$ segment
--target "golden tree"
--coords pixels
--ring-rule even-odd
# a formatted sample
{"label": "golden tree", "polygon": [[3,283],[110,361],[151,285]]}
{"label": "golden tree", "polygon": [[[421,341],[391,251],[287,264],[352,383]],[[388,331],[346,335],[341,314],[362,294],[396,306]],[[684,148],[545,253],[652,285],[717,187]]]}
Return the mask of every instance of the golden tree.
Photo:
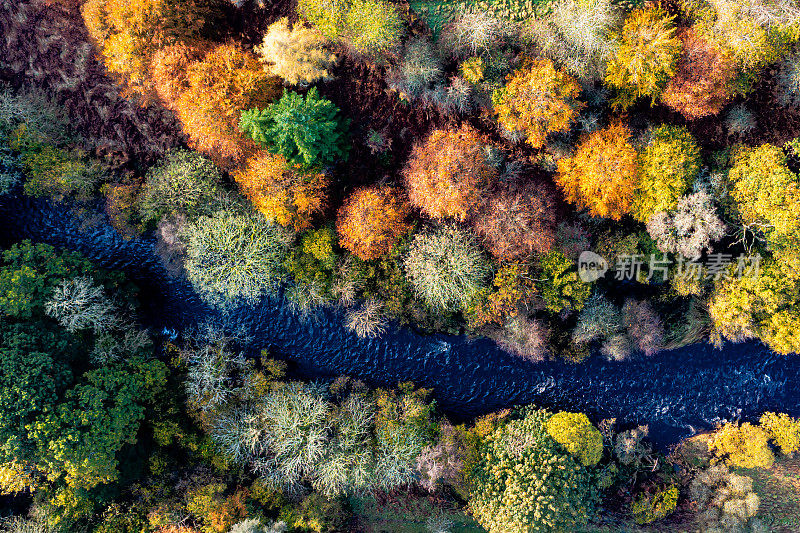
{"label": "golden tree", "polygon": [[505,87],[496,90],[493,95],[494,112],[498,115],[498,121],[506,130],[523,132],[532,148],[542,148],[548,134],[568,131],[572,122],[585,105],[577,100],[581,90],[580,84],[564,71],[556,69],[552,61],[548,59],[534,59],[508,77],[508,82]]}
{"label": "golden tree", "polygon": [[416,145],[404,170],[405,181],[411,203],[422,210],[424,214],[436,219],[453,218],[462,221],[472,214],[478,206],[482,190],[497,178],[497,170],[489,164],[478,132],[465,124],[458,130],[436,130],[423,142]]}
{"label": "golden tree", "polygon": [[313,216],[320,212],[326,204],[328,179],[324,174],[318,173],[304,174],[289,166],[282,156],[272,154],[266,151],[261,151],[247,161],[245,166],[233,173],[233,177],[243,192],[266,218],[284,226],[290,226],[299,231],[310,229]]}
{"label": "golden tree", "polygon": [[282,93],[279,78],[267,74],[256,56],[232,44],[223,44],[209,50],[201,61],[190,63],[186,70],[186,83],[188,87],[175,102],[174,107],[180,121],[194,148],[205,153],[222,168],[235,168],[255,151],[255,144],[237,129],[241,110],[265,107]]}
{"label": "golden tree", "polygon": [[617,220],[630,212],[637,181],[637,153],[630,141],[630,131],[624,126],[616,124],[590,134],[581,141],[574,156],[561,159],[558,163],[556,181],[563,190],[568,201],[582,208],[588,208],[593,216],[608,217]]}
{"label": "golden tree", "polygon": [[409,230],[411,226],[406,220],[410,211],[408,206],[392,188],[385,186],[374,186],[359,189],[349,196],[338,212],[336,226],[339,237],[339,244],[363,260],[376,259],[388,253],[401,236]]}

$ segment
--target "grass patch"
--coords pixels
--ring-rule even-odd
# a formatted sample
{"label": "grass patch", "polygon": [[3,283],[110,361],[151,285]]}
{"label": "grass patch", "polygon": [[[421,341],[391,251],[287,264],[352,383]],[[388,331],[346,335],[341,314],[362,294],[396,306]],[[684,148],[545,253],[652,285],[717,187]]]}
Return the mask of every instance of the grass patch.
{"label": "grass patch", "polygon": [[740,472],[753,478],[753,486],[760,499],[759,512],[757,516],[770,525],[777,532],[795,532],[800,531],[800,455],[792,458],[782,457],[778,458],[771,469],[740,469]]}
{"label": "grass patch", "polygon": [[513,23],[519,23],[527,19],[545,15],[549,10],[551,0],[412,0],[409,3],[412,10],[425,21],[436,34],[447,24],[453,20],[459,12],[465,9],[472,9],[491,14],[500,19]]}
{"label": "grass patch", "polygon": [[438,517],[442,516],[451,521],[453,525],[449,530],[453,533],[481,533],[485,531],[475,521],[460,510],[451,502],[430,497],[423,497],[410,494],[402,494],[388,497],[379,501],[370,496],[354,496],[350,498],[350,502],[356,522],[356,530],[365,533],[428,533],[427,522],[430,517]]}

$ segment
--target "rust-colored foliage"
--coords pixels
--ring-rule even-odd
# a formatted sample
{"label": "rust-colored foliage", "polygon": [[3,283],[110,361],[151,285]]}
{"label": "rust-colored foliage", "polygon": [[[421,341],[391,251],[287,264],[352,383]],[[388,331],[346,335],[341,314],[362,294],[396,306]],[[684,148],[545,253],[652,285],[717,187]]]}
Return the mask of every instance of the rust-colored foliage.
{"label": "rust-colored foliage", "polygon": [[209,50],[203,59],[189,64],[186,71],[186,82],[188,87],[173,104],[177,114],[193,147],[206,154],[221,167],[228,169],[236,167],[255,151],[256,145],[238,130],[240,110],[265,107],[282,93],[280,79],[264,72],[261,64],[256,56],[232,44],[223,44]]}
{"label": "rust-colored foliage", "polygon": [[734,59],[729,52],[722,50],[690,28],[681,32],[680,37],[683,42],[683,50],[677,66],[676,74],[668,83],[662,96],[662,101],[668,106],[691,119],[717,114],[728,102],[734,89],[733,84],[737,73]]}
{"label": "rust-colored foliage", "polygon": [[519,260],[529,256],[534,252],[548,252],[555,243],[555,226],[554,197],[552,189],[543,183],[530,182],[522,186],[503,187],[486,199],[473,223],[475,230],[482,238],[487,249],[497,258],[503,261]]}
{"label": "rust-colored foliage", "polygon": [[83,5],[82,12],[86,27],[100,49],[103,61],[108,71],[116,75],[127,87],[140,94],[146,94],[149,89],[149,66],[154,53],[164,46],[198,38],[221,14],[219,0],[89,0]]}
{"label": "rust-colored foliage", "polygon": [[310,228],[313,216],[322,210],[327,200],[328,177],[320,173],[304,174],[290,167],[282,156],[271,154],[265,151],[261,151],[247,161],[245,166],[233,173],[233,177],[240,186],[241,190],[252,202],[256,208],[264,214],[267,219],[285,226],[292,226],[295,230],[300,231]]}
{"label": "rust-colored foliage", "polygon": [[500,268],[495,275],[492,288],[487,288],[482,291],[482,297],[477,297],[468,310],[467,317],[471,328],[478,328],[488,325],[502,325],[509,318],[518,316],[522,308],[528,304],[537,291],[531,273],[528,268],[519,263],[510,263]]}
{"label": "rust-colored foliage", "polygon": [[480,196],[483,189],[497,178],[497,171],[488,163],[481,140],[477,131],[465,125],[457,130],[436,130],[423,142],[415,146],[404,171],[406,185],[411,203],[422,210],[424,214],[436,219],[453,218],[462,221],[474,213],[479,204]]}
{"label": "rust-colored foliage", "polygon": [[618,124],[594,132],[581,140],[574,156],[562,159],[558,163],[558,170],[556,181],[563,190],[568,201],[582,208],[588,208],[592,215],[611,218],[617,220],[629,213],[637,182],[637,153],[630,141],[630,132],[625,126]]}
{"label": "rust-colored foliage", "polygon": [[208,50],[208,45],[201,44],[189,45],[182,43],[166,46],[155,53],[150,65],[150,77],[156,94],[164,105],[173,109],[179,97],[190,88],[187,72],[189,65],[202,59]]}
{"label": "rust-colored foliage", "polygon": [[356,190],[345,202],[338,212],[336,226],[339,237],[339,244],[363,260],[376,259],[388,253],[400,237],[412,227],[406,220],[410,210],[405,201],[391,187],[367,187]]}

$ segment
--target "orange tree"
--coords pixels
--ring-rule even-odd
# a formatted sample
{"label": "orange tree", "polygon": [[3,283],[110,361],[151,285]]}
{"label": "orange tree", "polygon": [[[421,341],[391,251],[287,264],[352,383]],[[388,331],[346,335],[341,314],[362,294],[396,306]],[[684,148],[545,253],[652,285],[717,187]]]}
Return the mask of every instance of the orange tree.
{"label": "orange tree", "polygon": [[535,252],[545,253],[550,250],[555,241],[556,216],[554,198],[552,188],[540,183],[533,182],[517,187],[504,187],[488,197],[481,207],[473,222],[473,227],[493,256],[503,261],[518,260],[526,258]]}
{"label": "orange tree", "polygon": [[229,169],[243,162],[255,149],[255,144],[237,129],[240,110],[266,106],[281,94],[280,79],[266,73],[257,57],[233,44],[223,44],[210,49],[201,60],[189,63],[186,69],[186,88],[172,105],[193,147],[206,154],[220,166]]}
{"label": "orange tree", "polygon": [[702,36],[692,28],[681,32],[680,37],[683,43],[683,50],[677,65],[675,75],[667,84],[661,98],[664,104],[691,119],[718,114],[734,93],[734,80],[736,76],[736,65],[732,54]]}
{"label": "orange tree", "polygon": [[404,170],[405,181],[411,203],[421,209],[423,213],[435,219],[454,218],[461,221],[473,214],[478,205],[482,190],[497,177],[497,171],[489,164],[478,132],[466,125],[457,130],[436,130],[424,141],[413,148],[410,158]]}
{"label": "orange tree", "polygon": [[233,173],[233,177],[244,193],[267,220],[276,222],[284,226],[290,226],[299,231],[310,228],[313,217],[324,208],[327,198],[328,177],[320,173],[302,173],[297,169],[289,166],[282,156],[261,151],[247,161],[246,165]]}
{"label": "orange tree", "polygon": [[568,201],[588,210],[594,216],[608,217],[617,220],[630,212],[637,183],[637,154],[630,141],[630,131],[624,126],[617,124],[592,133],[580,141],[574,156],[561,159],[558,163],[556,181],[563,190]]}
{"label": "orange tree", "polygon": [[216,0],[89,0],[82,7],[83,18],[89,33],[100,49],[103,61],[108,71],[118,76],[130,89],[143,94],[147,92],[149,65],[153,55],[160,48],[183,41],[191,41],[206,33],[221,14],[221,2]]}
{"label": "orange tree", "polygon": [[509,76],[506,86],[495,90],[492,97],[495,112],[501,125],[508,131],[519,131],[525,133],[528,143],[535,149],[543,146],[548,134],[568,131],[572,122],[576,117],[584,104],[576,100],[582,88],[576,80],[563,71],[556,69],[552,61],[548,59],[536,59],[529,62]]}
{"label": "orange tree", "polygon": [[339,244],[363,260],[376,259],[388,253],[401,236],[407,232],[411,226],[406,220],[409,214],[409,209],[407,205],[392,188],[384,186],[374,186],[359,189],[349,196],[338,212],[336,226],[339,237]]}
{"label": "orange tree", "polygon": [[681,50],[681,42],[675,35],[674,17],[669,17],[662,8],[655,7],[634,9],[625,21],[617,39],[619,46],[616,53],[609,62],[606,73],[606,84],[621,91],[617,102],[624,108],[638,98],[648,96],[654,99],[659,96],[669,79],[674,75]]}

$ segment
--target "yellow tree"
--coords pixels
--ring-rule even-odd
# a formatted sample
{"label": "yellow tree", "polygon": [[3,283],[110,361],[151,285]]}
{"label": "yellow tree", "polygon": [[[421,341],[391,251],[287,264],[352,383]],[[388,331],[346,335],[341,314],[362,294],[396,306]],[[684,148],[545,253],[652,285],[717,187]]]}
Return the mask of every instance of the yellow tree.
{"label": "yellow tree", "polygon": [[392,188],[384,186],[359,188],[349,196],[338,212],[336,226],[339,237],[339,244],[363,260],[376,259],[388,253],[400,237],[412,227],[406,220],[410,211],[408,206]]}
{"label": "yellow tree", "polygon": [[272,154],[266,151],[261,151],[247,161],[245,166],[233,173],[233,177],[243,192],[266,218],[284,226],[290,226],[299,231],[311,228],[312,218],[324,208],[327,198],[328,179],[324,174],[318,173],[304,174],[289,166],[282,156]]}
{"label": "yellow tree", "polygon": [[617,124],[592,133],[580,141],[574,156],[561,159],[558,163],[556,182],[564,191],[567,200],[581,208],[588,208],[590,213],[595,216],[607,217],[617,220],[630,212],[637,181],[637,153],[630,141],[630,132],[626,127]]}
{"label": "yellow tree", "polygon": [[563,71],[556,69],[552,61],[548,59],[534,59],[510,75],[506,86],[495,91],[492,98],[498,121],[506,130],[523,132],[532,148],[542,148],[548,134],[568,131],[572,122],[585,105],[577,100],[581,90],[580,83]]}

